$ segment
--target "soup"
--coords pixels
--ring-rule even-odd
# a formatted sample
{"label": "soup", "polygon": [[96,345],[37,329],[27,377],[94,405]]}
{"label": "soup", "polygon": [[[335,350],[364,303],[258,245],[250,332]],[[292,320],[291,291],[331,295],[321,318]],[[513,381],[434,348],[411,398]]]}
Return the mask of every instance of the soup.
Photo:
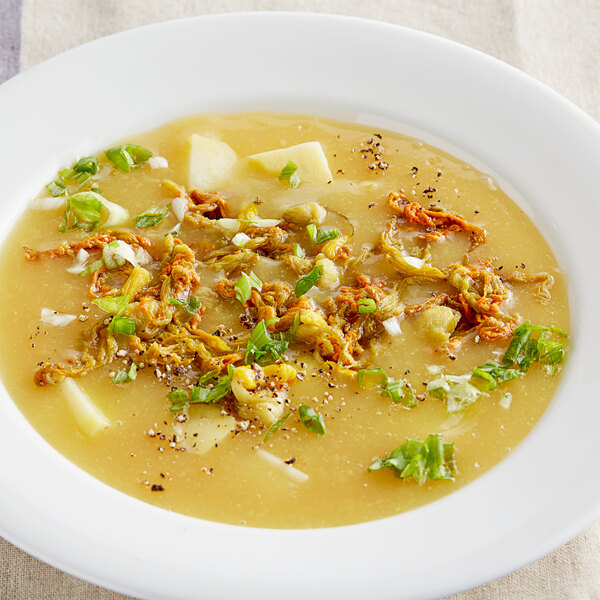
{"label": "soup", "polygon": [[565,277],[536,226],[487,176],[461,161],[418,140],[368,127],[303,116],[245,114],[198,116],[179,120],[69,166],[34,200],[5,243],[0,264],[0,302],[0,333],[12,342],[0,361],[4,385],[29,421],[63,455],[108,485],[157,506],[200,518],[241,525],[282,528],[337,526],[385,517],[423,505],[468,484],[507,455],[533,427],[547,407],[558,385],[569,323]]}

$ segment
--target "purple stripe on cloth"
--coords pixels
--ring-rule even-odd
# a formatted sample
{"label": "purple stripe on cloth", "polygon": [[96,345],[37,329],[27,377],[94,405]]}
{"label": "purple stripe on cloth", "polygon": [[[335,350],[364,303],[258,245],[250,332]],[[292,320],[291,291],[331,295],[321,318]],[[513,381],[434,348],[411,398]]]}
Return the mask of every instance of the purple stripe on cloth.
{"label": "purple stripe on cloth", "polygon": [[21,30],[22,0],[0,0],[0,83],[18,73],[20,69],[20,52]]}

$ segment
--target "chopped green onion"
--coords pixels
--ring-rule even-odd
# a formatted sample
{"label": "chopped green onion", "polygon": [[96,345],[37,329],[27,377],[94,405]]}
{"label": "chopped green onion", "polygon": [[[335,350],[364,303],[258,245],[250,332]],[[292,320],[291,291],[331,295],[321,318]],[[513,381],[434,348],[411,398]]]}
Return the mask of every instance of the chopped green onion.
{"label": "chopped green onion", "polygon": [[303,258],[307,255],[306,254],[305,250],[297,243],[296,242],[293,246],[293,255],[299,258]]}
{"label": "chopped green onion", "polygon": [[383,382],[382,387],[386,387],[388,383],[388,376],[385,370],[381,368],[374,369],[362,369],[357,372],[357,380],[360,387],[365,387],[363,380],[365,376],[369,376],[371,375],[381,377]]}
{"label": "chopped green onion", "polygon": [[46,188],[52,197],[58,197],[67,194],[67,189],[65,185],[60,181],[56,180],[46,185]]}
{"label": "chopped green onion", "polygon": [[439,378],[427,384],[427,391],[433,397],[441,400],[445,403],[446,409],[449,413],[459,412],[467,408],[485,394],[479,389],[470,383],[471,374],[461,376],[443,375]]}
{"label": "chopped green onion", "polygon": [[316,244],[321,244],[329,240],[337,238],[341,233],[336,229],[323,229],[319,228],[313,223],[306,226],[307,231],[312,242]]}
{"label": "chopped green onion", "polygon": [[245,364],[249,364],[256,362],[262,365],[268,364],[278,360],[283,360],[281,355],[287,350],[290,342],[289,338],[283,334],[276,334],[272,336],[269,332],[265,321],[261,320],[252,331],[251,337],[247,345],[245,356]]}
{"label": "chopped green onion", "polygon": [[251,290],[254,286],[260,292],[262,289],[263,282],[251,271],[250,276],[243,272],[241,276],[235,284],[234,287],[236,299],[243,305],[251,296]]}
{"label": "chopped green onion", "polygon": [[88,173],[94,176],[98,171],[98,161],[96,157],[91,156],[87,156],[82,158],[74,165],[73,170],[79,173]]}
{"label": "chopped green onion", "polygon": [[136,379],[137,375],[137,365],[133,362],[129,369],[119,369],[112,380],[112,384],[122,384],[127,383]]}
{"label": "chopped green onion", "polygon": [[263,443],[267,442],[284,424],[290,416],[292,414],[288,412],[287,414],[283,416],[274,423],[268,430],[263,438]]}
{"label": "chopped green onion", "polygon": [[139,145],[126,144],[106,150],[105,153],[106,157],[113,163],[115,167],[123,171],[128,172],[133,168],[138,167],[145,163],[153,154],[151,151]]}
{"label": "chopped green onion", "polygon": [[190,399],[187,393],[183,390],[177,389],[179,390],[174,390],[167,394],[167,399],[171,402],[170,411],[175,412],[182,411],[188,406]]}
{"label": "chopped green onion", "polygon": [[[483,387],[483,391],[492,391],[496,389],[499,384],[514,379],[525,376],[525,372],[489,361],[473,370],[470,382],[479,387]],[[477,382],[477,378],[482,379],[484,383]],[[473,378],[476,378],[474,382]]]}
{"label": "chopped green onion", "polygon": [[393,450],[389,455],[382,458],[377,458],[367,471],[373,471],[385,468],[390,468],[396,476],[403,480],[407,480],[411,477],[420,484],[424,483],[427,479],[432,480],[453,480],[457,472],[457,468],[454,447],[454,443],[444,444],[440,434],[430,434],[423,443],[418,440],[407,439],[405,443]]}
{"label": "chopped green onion", "polygon": [[170,410],[173,412],[184,410],[189,404],[204,403],[215,403],[219,401],[229,394],[233,377],[234,369],[229,363],[227,375],[218,378],[218,371],[212,371],[204,375],[199,379],[198,384],[192,388],[190,396],[183,390],[176,390],[169,393],[167,397],[172,403]]}
{"label": "chopped green onion", "polygon": [[135,322],[132,318],[119,316],[115,316],[111,322],[113,332],[122,334],[127,335],[134,335],[136,330]]}
{"label": "chopped green onion", "polygon": [[373,312],[377,309],[377,305],[374,299],[370,298],[366,298],[358,301],[358,313],[363,314],[368,314]]}
{"label": "chopped green onion", "polygon": [[120,246],[119,241],[115,240],[103,246],[102,259],[107,269],[112,270],[124,265],[127,261],[121,254],[115,251],[115,249],[119,249]]}
{"label": "chopped green onion", "polygon": [[108,313],[118,316],[126,309],[130,301],[130,297],[127,295],[123,296],[118,296],[102,298],[92,300],[92,303]]}
{"label": "chopped green onion", "polygon": [[326,432],[324,421],[322,416],[311,407],[303,404],[299,408],[299,414],[302,424],[310,431],[319,435],[324,435]]}
{"label": "chopped green onion", "polygon": [[181,307],[187,312],[191,315],[196,315],[199,309],[200,309],[201,303],[197,297],[191,296],[187,301],[174,298],[169,298],[168,300],[170,304]]}
{"label": "chopped green onion", "polygon": [[291,188],[296,188],[300,186],[301,180],[297,174],[298,166],[290,160],[282,169],[279,175],[279,179],[283,181],[288,181]]}
{"label": "chopped green onion", "polygon": [[59,228],[61,233],[67,232],[75,228],[79,228],[89,232],[93,230],[100,222],[102,203],[95,193],[87,192],[84,192],[68,197],[65,210]]}
{"label": "chopped green onion", "polygon": [[169,213],[168,205],[149,209],[142,213],[133,217],[136,227],[141,228],[146,228],[155,226],[163,220]]}
{"label": "chopped green onion", "polygon": [[364,380],[364,376],[375,376],[381,378],[382,382],[380,385],[381,395],[391,397],[393,402],[397,404],[401,404],[404,408],[410,409],[415,407],[418,403],[414,390],[406,380],[401,378],[397,380],[390,379],[384,369],[379,368],[375,369],[362,369],[357,372],[357,381],[360,387],[365,387]]}
{"label": "chopped green onion", "polygon": [[414,408],[418,403],[414,390],[410,384],[404,379],[400,379],[398,380],[389,380],[386,386],[382,392],[382,395],[389,396],[391,397],[393,402],[397,404],[401,404],[404,408],[409,409]]}
{"label": "chopped green onion", "polygon": [[323,274],[323,269],[322,265],[318,265],[309,273],[303,277],[296,283],[295,289],[295,293],[296,299],[307,293],[321,278]]}
{"label": "chopped green onion", "polygon": [[79,276],[84,276],[89,275],[96,271],[104,266],[104,264],[103,260],[98,260],[89,265],[89,266],[79,273]]}

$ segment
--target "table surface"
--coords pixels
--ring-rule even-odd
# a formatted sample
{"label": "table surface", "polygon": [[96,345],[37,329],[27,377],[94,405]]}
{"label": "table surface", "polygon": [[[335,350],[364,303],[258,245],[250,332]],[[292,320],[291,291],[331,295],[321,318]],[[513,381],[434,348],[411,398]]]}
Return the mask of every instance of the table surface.
{"label": "table surface", "polygon": [[[177,18],[234,11],[285,10],[334,13],[381,20],[429,32],[483,51],[515,66],[548,85],[600,122],[600,0],[380,0],[376,3],[356,0],[181,0],[172,3],[161,0],[104,0],[100,2],[82,2],[78,0],[0,0],[0,82],[56,54],[91,40],[120,31],[148,24]],[[478,588],[453,596],[447,600],[600,599],[600,522],[597,522],[570,542],[550,554],[512,574]],[[119,600],[127,597],[87,583],[57,570],[28,555],[0,538],[0,600],[56,600],[66,598],[89,600]]]}

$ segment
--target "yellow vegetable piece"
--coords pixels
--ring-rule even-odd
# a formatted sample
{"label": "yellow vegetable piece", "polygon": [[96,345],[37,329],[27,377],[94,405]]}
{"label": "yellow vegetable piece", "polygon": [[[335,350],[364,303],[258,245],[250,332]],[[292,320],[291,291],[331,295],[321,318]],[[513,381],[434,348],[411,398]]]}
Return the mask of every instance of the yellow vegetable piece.
{"label": "yellow vegetable piece", "polygon": [[215,191],[226,182],[233,165],[237,162],[237,156],[234,150],[226,143],[212,138],[192,133],[190,139],[189,188],[209,192]]}
{"label": "yellow vegetable piece", "polygon": [[91,437],[106,429],[111,423],[108,419],[86,393],[82,391],[75,381],[71,378],[67,377],[60,385],[69,407],[80,429],[86,436]]}
{"label": "yellow vegetable piece", "polygon": [[252,162],[260,166],[273,175],[278,176],[283,168],[290,162],[294,163],[298,168],[296,172],[301,182],[307,182],[319,184],[326,184],[333,179],[327,160],[320,143],[316,141],[312,141],[285,148],[278,149],[253,155],[249,157]]}

